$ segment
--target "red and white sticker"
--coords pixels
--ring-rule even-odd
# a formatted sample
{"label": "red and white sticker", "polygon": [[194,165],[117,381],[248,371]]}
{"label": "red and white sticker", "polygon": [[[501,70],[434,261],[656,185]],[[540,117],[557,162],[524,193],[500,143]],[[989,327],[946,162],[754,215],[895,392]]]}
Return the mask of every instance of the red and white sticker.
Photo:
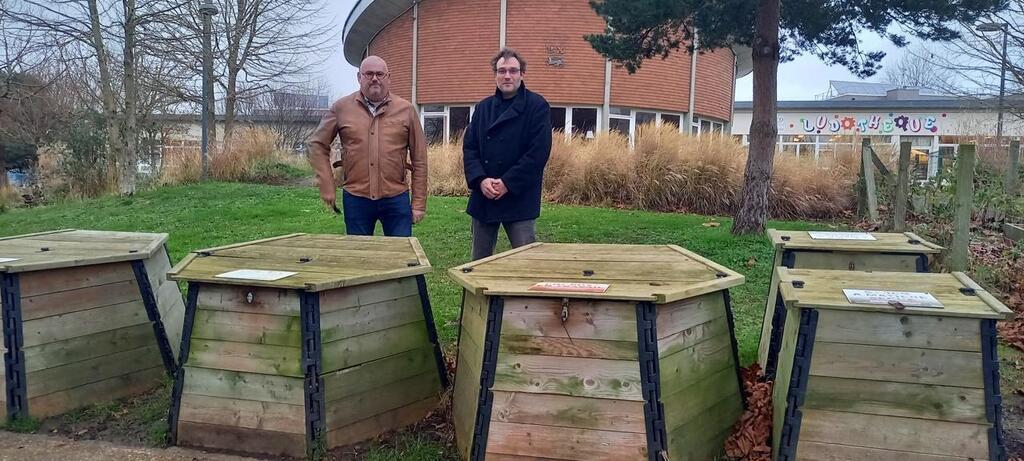
{"label": "red and white sticker", "polygon": [[530,287],[529,290],[536,291],[580,292],[587,293],[602,293],[606,292],[610,285],[608,284],[573,282],[539,282]]}

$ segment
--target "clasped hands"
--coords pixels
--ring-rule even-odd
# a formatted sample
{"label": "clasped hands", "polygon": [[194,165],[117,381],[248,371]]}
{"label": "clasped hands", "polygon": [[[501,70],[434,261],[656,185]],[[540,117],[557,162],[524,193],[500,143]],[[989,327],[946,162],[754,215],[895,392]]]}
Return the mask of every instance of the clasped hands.
{"label": "clasped hands", "polygon": [[486,198],[493,200],[499,199],[509,192],[507,188],[501,179],[489,178],[484,178],[480,184],[480,189]]}

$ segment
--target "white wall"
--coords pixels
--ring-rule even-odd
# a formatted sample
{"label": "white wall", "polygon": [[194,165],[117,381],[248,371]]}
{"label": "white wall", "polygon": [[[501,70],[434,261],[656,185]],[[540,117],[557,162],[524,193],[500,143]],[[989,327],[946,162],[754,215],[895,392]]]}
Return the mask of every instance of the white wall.
{"label": "white wall", "polygon": [[[822,111],[816,112],[780,110],[778,114],[779,135],[817,134],[828,135],[911,135],[916,136],[939,135],[960,135],[995,134],[997,116],[995,112],[970,111],[897,111],[879,110],[866,111],[858,110]],[[748,110],[736,110],[732,126],[732,134],[737,135],[749,134],[752,113]],[[1004,136],[1024,136],[1024,123],[1007,113],[1004,117]]]}

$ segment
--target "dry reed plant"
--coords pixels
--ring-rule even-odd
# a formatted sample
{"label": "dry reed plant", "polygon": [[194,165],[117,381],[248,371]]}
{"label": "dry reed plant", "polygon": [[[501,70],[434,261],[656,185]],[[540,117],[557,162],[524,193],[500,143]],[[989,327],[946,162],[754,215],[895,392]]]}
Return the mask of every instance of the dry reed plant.
{"label": "dry reed plant", "polygon": [[[275,174],[271,170],[274,165],[285,165],[300,169],[308,169],[308,163],[305,157],[278,150],[278,135],[269,129],[245,127],[238,130],[234,134],[231,149],[226,151],[211,149],[210,158],[210,177],[216,180],[227,181],[262,181],[272,179],[266,176]],[[201,155],[198,148],[190,149],[175,149],[164,154],[160,180],[160,184],[181,184],[198,182],[201,176]]]}
{"label": "dry reed plant", "polygon": [[[558,203],[581,205],[614,206],[672,212],[679,211],[710,215],[732,215],[738,205],[747,155],[745,149],[730,138],[716,135],[692,136],[680,133],[672,126],[642,126],[632,149],[626,137],[616,133],[602,133],[590,141],[574,136],[567,139],[558,133],[554,136],[552,152],[545,174],[544,194],[546,199]],[[858,156],[851,150],[817,162],[812,159],[779,155],[776,159],[772,184],[769,194],[769,211],[772,218],[787,219],[808,218],[821,219],[834,218],[851,209],[854,203],[853,190]],[[467,195],[462,167],[461,143],[433,145],[430,150],[431,193],[438,195]]]}

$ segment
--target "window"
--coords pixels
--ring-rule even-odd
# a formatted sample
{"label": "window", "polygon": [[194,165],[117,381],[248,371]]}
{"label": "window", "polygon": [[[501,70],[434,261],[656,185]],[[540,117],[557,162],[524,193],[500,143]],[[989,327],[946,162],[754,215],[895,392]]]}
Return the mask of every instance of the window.
{"label": "window", "polygon": [[445,130],[446,120],[445,107],[440,105],[428,105],[423,107],[422,112],[422,122],[426,139],[429,144],[441,143],[445,141]]}
{"label": "window", "polygon": [[635,113],[635,124],[638,126],[645,124],[655,124],[656,114],[652,112],[639,112],[639,111]]}
{"label": "window", "polygon": [[609,126],[610,130],[618,132],[626,137],[630,136],[630,118],[609,117]]}
{"label": "window", "polygon": [[708,120],[700,120],[700,133],[705,134],[709,133],[712,131],[711,126],[711,122]]}
{"label": "window", "polygon": [[449,108],[448,135],[449,141],[455,141],[461,138],[462,134],[468,126],[470,119],[470,107],[466,106],[454,106]]}
{"label": "window", "polygon": [[671,124],[679,128],[680,124],[681,117],[679,115],[663,114],[661,116],[661,120],[663,124]]}
{"label": "window", "polygon": [[565,131],[566,119],[566,108],[562,107],[551,107],[550,111],[551,117],[551,122],[553,130],[561,131]]}
{"label": "window", "polygon": [[596,133],[597,127],[598,112],[596,108],[573,108],[571,112],[572,132],[575,135],[579,135],[589,139],[594,137]]}

